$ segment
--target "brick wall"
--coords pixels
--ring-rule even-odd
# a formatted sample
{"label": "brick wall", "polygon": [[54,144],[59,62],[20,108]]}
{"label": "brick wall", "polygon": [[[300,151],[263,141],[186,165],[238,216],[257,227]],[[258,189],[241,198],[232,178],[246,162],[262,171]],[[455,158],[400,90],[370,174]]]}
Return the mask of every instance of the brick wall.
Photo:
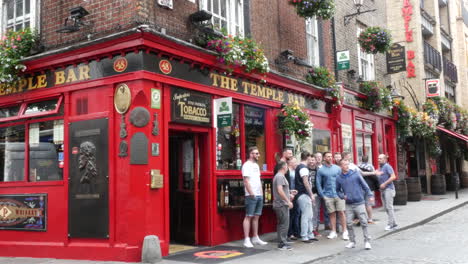
{"label": "brick wall", "polygon": [[[41,7],[40,27],[41,37],[41,42],[47,50],[70,45],[71,44],[89,39],[93,39],[126,29],[133,27],[140,18],[144,12],[141,0],[99,0],[93,1],[71,0],[41,0]],[[89,26],[84,26],[80,31],[73,33],[57,33],[56,31],[64,25],[65,18],[70,15],[69,9],[78,6],[83,6],[90,14],[82,20],[90,24]]]}
{"label": "brick wall", "polygon": [[[350,50],[350,70],[355,70],[355,78],[359,77],[357,38],[357,31],[359,24],[365,27],[376,26],[386,28],[386,1],[364,1],[364,5],[361,9],[361,11],[372,9],[376,9],[376,11],[368,13],[362,14],[350,20],[349,24],[344,25],[344,16],[357,12],[353,2],[348,0],[336,0],[335,2],[337,9],[335,16],[336,44],[337,51]],[[386,59],[385,54],[379,54],[374,55],[375,71],[375,80],[380,81],[385,85],[390,85],[390,79],[388,75],[386,75]],[[339,71],[339,80],[346,84],[348,84],[350,88],[357,89],[357,84],[353,78],[347,73],[347,70]]]}
{"label": "brick wall", "polygon": [[[191,41],[193,34],[188,19],[189,15],[199,10],[199,4],[186,0],[174,0],[174,6],[173,10],[160,7],[155,0],[96,0],[90,1],[72,0],[68,1],[42,0],[41,30],[42,42],[47,50],[58,48],[89,39],[94,39],[126,29],[134,27],[139,24],[150,24],[159,30],[164,29],[168,35],[187,41]],[[305,20],[297,16],[293,8],[284,0],[244,0],[249,2],[250,10],[247,16],[251,28],[245,32],[250,32],[255,41],[264,49],[272,69],[279,70],[274,62],[282,51],[288,49],[293,51],[295,56],[305,60],[307,56],[305,29]],[[57,30],[63,26],[64,20],[69,14],[69,9],[79,5],[83,6],[90,14],[83,19],[91,25],[83,27],[80,31],[73,33],[56,33]],[[324,21],[321,25],[322,52],[321,64],[333,69],[333,62],[332,41],[329,21]],[[290,69],[282,72],[302,80],[308,68],[296,65],[291,61],[285,65]]]}

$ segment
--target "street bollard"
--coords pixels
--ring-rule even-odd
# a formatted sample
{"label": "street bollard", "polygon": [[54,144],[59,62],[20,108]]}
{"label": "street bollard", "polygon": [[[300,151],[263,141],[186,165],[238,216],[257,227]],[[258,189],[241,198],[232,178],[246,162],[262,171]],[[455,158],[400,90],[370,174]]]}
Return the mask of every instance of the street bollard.
{"label": "street bollard", "polygon": [[459,174],[457,172],[453,172],[455,173],[452,173],[452,178],[455,189],[455,198],[458,199],[458,191],[460,184]]}

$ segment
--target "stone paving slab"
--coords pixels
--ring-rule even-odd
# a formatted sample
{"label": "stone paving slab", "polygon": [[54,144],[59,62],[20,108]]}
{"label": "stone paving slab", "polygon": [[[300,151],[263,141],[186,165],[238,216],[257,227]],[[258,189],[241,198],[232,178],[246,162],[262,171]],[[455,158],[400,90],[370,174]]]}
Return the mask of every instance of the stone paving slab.
{"label": "stone paving slab", "polygon": [[[394,233],[423,224],[437,217],[467,204],[468,204],[468,189],[463,189],[459,191],[459,199],[455,199],[455,192],[449,192],[444,195],[430,195],[425,199],[418,202],[409,202],[404,206],[395,206],[396,219],[400,229],[390,232],[384,230],[386,223],[386,215],[383,209],[374,209],[374,218],[379,220],[373,225],[369,225],[369,233],[373,239],[378,239],[390,234]],[[242,258],[238,260],[229,260],[222,263],[229,264],[239,263],[246,264],[256,264],[265,262],[286,264],[293,263],[307,263],[314,262],[322,258],[342,252],[346,243],[340,238],[331,240],[326,238],[328,231],[321,231],[320,241],[310,244],[305,244],[301,242],[294,242],[292,251],[281,251],[276,249],[276,233],[271,233],[262,235],[262,239],[269,242],[268,245],[258,247],[269,250],[268,252]],[[75,260],[47,259],[27,258],[0,258],[0,264],[124,264],[125,262],[91,261]],[[363,241],[361,227],[355,227],[357,244],[357,248],[363,248]],[[242,240],[225,243],[228,246],[242,246]],[[159,263],[166,264],[187,263],[189,262],[182,262],[163,260]]]}

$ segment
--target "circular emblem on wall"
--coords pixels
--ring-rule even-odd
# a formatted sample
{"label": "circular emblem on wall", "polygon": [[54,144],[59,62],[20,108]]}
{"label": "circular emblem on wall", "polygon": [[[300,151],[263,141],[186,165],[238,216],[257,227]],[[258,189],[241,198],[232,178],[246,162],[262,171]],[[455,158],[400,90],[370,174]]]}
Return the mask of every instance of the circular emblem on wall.
{"label": "circular emblem on wall", "polygon": [[137,107],[133,109],[130,114],[130,123],[137,127],[143,127],[147,125],[149,123],[150,119],[150,114],[148,110],[146,108],[142,107]]}
{"label": "circular emblem on wall", "polygon": [[131,92],[129,88],[126,84],[119,84],[116,88],[114,95],[114,104],[115,108],[118,113],[123,114],[128,111],[131,101]]}
{"label": "circular emblem on wall", "polygon": [[123,58],[119,58],[114,61],[113,68],[116,72],[122,72],[126,70],[128,65],[128,62],[126,58],[122,57]]}
{"label": "circular emblem on wall", "polygon": [[161,60],[159,63],[159,67],[161,72],[167,75],[168,73],[169,75],[172,71],[172,66],[170,62],[171,61],[165,60]]}

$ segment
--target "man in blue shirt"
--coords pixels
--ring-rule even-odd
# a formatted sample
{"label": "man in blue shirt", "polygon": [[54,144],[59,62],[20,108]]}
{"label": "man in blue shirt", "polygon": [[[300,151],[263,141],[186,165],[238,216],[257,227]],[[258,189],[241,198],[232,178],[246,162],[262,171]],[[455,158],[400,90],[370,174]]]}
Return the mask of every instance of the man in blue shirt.
{"label": "man in blue shirt", "polygon": [[393,202],[395,194],[396,194],[395,189],[393,182],[396,178],[394,171],[390,164],[387,163],[388,158],[385,154],[381,154],[378,156],[379,166],[380,166],[376,173],[379,176],[379,180],[381,195],[382,202],[387,214],[388,218],[388,224],[385,230],[390,231],[396,228],[397,226],[395,219],[394,213]]}
{"label": "man in blue shirt", "polygon": [[336,220],[337,216],[336,212],[338,212],[343,232],[343,240],[349,240],[348,232],[346,226],[346,221],[344,212],[345,208],[345,201],[338,197],[336,190],[336,180],[337,176],[341,173],[341,169],[336,165],[332,164],[333,157],[331,152],[325,152],[323,156],[324,156],[324,163],[322,167],[318,170],[316,178],[317,186],[317,190],[319,194],[325,201],[325,206],[329,214],[331,228],[332,230],[328,236],[329,239],[333,239],[337,237],[336,226]]}
{"label": "man in blue shirt", "polygon": [[365,200],[368,196],[369,200],[373,201],[373,195],[364,179],[360,174],[359,170],[351,170],[349,166],[349,162],[346,158],[340,161],[342,173],[338,177],[336,181],[336,189],[338,196],[346,201],[346,209],[347,227],[348,229],[350,242],[345,246],[348,248],[354,248],[356,242],[353,227],[353,221],[355,214],[359,219],[363,232],[365,245],[365,249],[370,250],[371,248],[370,239],[367,228],[368,226],[368,219],[365,207]]}

